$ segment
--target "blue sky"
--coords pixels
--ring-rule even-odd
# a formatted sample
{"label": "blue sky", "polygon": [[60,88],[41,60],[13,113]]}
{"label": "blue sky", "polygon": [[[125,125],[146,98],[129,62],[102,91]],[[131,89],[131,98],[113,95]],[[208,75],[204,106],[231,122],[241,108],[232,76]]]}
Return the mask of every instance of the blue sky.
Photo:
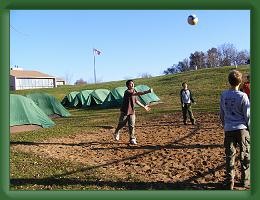
{"label": "blue sky", "polygon": [[[96,77],[99,82],[113,81],[139,77],[143,74],[149,74],[153,76],[157,76],[162,75],[164,70],[190,56],[190,54],[196,51],[201,51],[205,52],[212,47],[218,47],[225,43],[231,43],[239,50],[250,50],[250,10],[79,10],[12,10],[10,17],[10,61],[11,67],[17,65],[26,70],[36,70],[53,76],[62,77],[69,80],[71,84],[81,78],[89,83],[94,83],[93,47],[99,50],[103,53],[95,57],[96,63]],[[199,19],[199,23],[193,27],[187,23],[187,17],[191,14],[196,14]]]}

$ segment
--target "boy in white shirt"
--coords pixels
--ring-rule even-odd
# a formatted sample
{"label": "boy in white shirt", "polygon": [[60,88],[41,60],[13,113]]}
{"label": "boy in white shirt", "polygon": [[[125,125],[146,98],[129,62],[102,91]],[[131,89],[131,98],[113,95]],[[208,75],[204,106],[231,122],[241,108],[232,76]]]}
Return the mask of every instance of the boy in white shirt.
{"label": "boy in white shirt", "polygon": [[226,158],[226,189],[233,189],[234,185],[235,169],[235,162],[236,146],[239,145],[240,151],[241,173],[241,183],[243,187],[250,188],[250,135],[249,131],[250,123],[250,104],[248,96],[244,92],[239,91],[239,87],[242,82],[242,75],[238,70],[234,70],[229,73],[228,80],[230,84],[230,89],[225,91],[221,93],[220,108],[220,116],[222,123],[224,127],[225,136],[224,143]]}
{"label": "boy in white shirt", "polygon": [[180,100],[182,105],[183,121],[184,125],[187,125],[187,114],[189,114],[189,117],[192,124],[195,125],[195,121],[196,121],[193,114],[192,109],[191,103],[195,103],[191,92],[188,88],[188,86],[186,82],[183,82],[182,85],[183,88],[181,89],[180,94]]}

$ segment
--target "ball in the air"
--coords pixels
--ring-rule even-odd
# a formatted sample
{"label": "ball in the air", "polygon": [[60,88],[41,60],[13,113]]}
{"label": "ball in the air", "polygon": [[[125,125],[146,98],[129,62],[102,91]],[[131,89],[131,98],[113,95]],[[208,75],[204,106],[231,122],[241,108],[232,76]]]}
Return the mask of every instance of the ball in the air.
{"label": "ball in the air", "polygon": [[193,14],[194,15],[189,15],[187,20],[190,25],[196,25],[198,22],[198,17],[197,16]]}

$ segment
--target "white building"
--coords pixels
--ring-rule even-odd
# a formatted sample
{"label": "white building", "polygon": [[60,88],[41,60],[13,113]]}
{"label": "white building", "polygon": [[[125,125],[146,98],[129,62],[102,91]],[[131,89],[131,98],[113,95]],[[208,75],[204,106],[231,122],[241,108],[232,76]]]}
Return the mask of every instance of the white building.
{"label": "white building", "polygon": [[56,80],[56,84],[57,86],[64,85],[66,84],[65,80],[61,78],[57,77]]}
{"label": "white building", "polygon": [[21,68],[15,67],[17,68],[11,68],[10,73],[10,90],[20,90],[27,89],[46,88],[52,88],[56,87],[56,77],[36,71],[30,71],[24,70]]}

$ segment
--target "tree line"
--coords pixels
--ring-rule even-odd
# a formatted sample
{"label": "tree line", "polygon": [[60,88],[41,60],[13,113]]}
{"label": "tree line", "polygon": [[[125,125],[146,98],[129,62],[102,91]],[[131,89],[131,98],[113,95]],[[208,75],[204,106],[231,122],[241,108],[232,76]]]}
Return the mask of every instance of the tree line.
{"label": "tree line", "polygon": [[250,55],[248,51],[244,50],[240,51],[236,49],[234,45],[230,43],[224,43],[217,48],[213,47],[207,50],[207,52],[198,51],[194,51],[196,52],[190,54],[189,58],[186,58],[181,61],[178,62],[178,64],[174,64],[170,67],[166,69],[163,73],[167,75],[168,74],[173,74],[177,73],[191,70],[195,70],[205,68],[219,67],[228,66],[236,66],[250,64]]}

